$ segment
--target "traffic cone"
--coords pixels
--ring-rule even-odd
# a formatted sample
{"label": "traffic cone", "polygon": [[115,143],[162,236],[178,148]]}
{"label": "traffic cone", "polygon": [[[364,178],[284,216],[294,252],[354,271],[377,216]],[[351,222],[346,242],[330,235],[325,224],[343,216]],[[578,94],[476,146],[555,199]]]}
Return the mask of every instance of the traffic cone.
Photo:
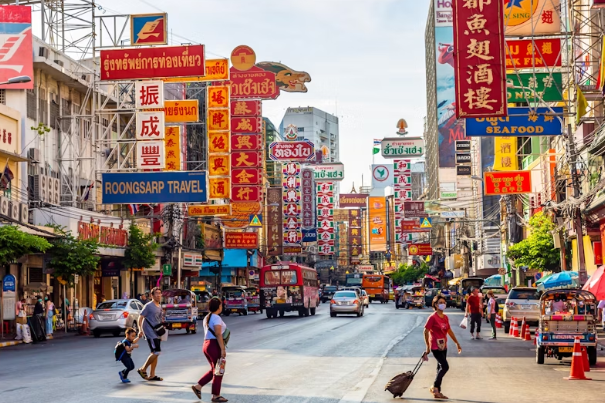
{"label": "traffic cone", "polygon": [[520,335],[519,329],[519,325],[517,320],[516,318],[514,324],[513,337],[519,337]]}
{"label": "traffic cone", "polygon": [[495,322],[496,328],[502,328],[502,317],[498,314],[496,314],[496,317]]}
{"label": "traffic cone", "polygon": [[583,363],[584,371],[586,372],[590,372],[590,366],[587,353],[587,348],[584,346],[581,347]]}
{"label": "traffic cone", "polygon": [[88,319],[87,310],[85,309],[83,313],[83,322],[81,328],[81,334],[84,335],[89,335],[88,324]]}
{"label": "traffic cone", "polygon": [[513,318],[512,316],[510,324],[509,329],[508,335],[511,336],[513,335],[514,327],[514,321],[516,320],[514,316]]}
{"label": "traffic cone", "polygon": [[580,340],[579,338],[575,338],[574,345],[571,368],[569,377],[565,377],[564,379],[569,380],[592,380],[586,377],[584,372],[584,368],[581,349]]}
{"label": "traffic cone", "polygon": [[532,341],[531,332],[529,325],[530,324],[526,324],[525,327],[525,335],[524,340],[527,341]]}
{"label": "traffic cone", "polygon": [[525,317],[524,316],[521,325],[520,335],[521,339],[525,339],[526,325]]}

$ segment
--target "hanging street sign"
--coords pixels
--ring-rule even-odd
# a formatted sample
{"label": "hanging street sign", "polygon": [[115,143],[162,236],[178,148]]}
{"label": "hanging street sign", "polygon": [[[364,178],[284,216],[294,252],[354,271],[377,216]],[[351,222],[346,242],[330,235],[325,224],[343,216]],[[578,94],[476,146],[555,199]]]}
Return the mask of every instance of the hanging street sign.
{"label": "hanging street sign", "polygon": [[563,96],[562,73],[556,72],[551,73],[515,73],[507,75],[507,84],[508,102],[514,103],[519,102],[537,102],[541,101],[548,102],[557,102],[563,100]]}
{"label": "hanging street sign", "polygon": [[509,108],[507,118],[468,118],[465,123],[466,131],[466,136],[538,136],[561,135],[562,131],[563,107],[544,107],[532,108],[520,107],[518,108]]}
{"label": "hanging street sign", "polygon": [[250,221],[249,226],[252,227],[262,227],[262,215],[260,214],[251,214],[250,217]]}
{"label": "hanging street sign", "polygon": [[394,158],[400,158],[419,157],[423,155],[425,146],[424,141],[421,137],[405,137],[403,138],[386,138],[381,141],[381,146],[382,156],[389,159]]}
{"label": "hanging street sign", "polygon": [[308,140],[302,140],[304,141],[281,142],[272,142],[269,147],[270,155],[269,154],[271,160],[282,161],[313,161],[315,158],[315,152],[314,144]]}
{"label": "hanging street sign", "polygon": [[327,164],[319,164],[313,166],[314,172],[314,177],[315,181],[340,181],[344,179],[344,165],[341,163],[331,163]]}

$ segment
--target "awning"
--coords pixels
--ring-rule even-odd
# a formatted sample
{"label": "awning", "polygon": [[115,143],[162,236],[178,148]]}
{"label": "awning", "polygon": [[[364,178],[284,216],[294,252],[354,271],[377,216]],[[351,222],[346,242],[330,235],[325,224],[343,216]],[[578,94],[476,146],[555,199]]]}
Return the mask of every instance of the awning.
{"label": "awning", "polygon": [[596,223],[605,218],[605,189],[596,193],[596,194],[592,200],[584,210],[583,212],[586,216],[589,221]]}
{"label": "awning", "polygon": [[11,225],[15,226],[19,230],[28,234],[48,238],[55,238],[59,236],[55,234],[53,229],[49,227],[39,226],[29,225],[31,226],[26,226],[18,224],[4,223],[0,223],[0,226],[4,226]]}
{"label": "awning", "polygon": [[460,277],[459,278],[455,278],[449,281],[448,284],[451,285],[455,285],[459,284],[462,280],[464,278]]}
{"label": "awning", "polygon": [[0,150],[0,160],[4,159],[8,159],[12,162],[27,162],[30,160],[27,158],[25,158],[17,154],[8,151],[2,150]]}

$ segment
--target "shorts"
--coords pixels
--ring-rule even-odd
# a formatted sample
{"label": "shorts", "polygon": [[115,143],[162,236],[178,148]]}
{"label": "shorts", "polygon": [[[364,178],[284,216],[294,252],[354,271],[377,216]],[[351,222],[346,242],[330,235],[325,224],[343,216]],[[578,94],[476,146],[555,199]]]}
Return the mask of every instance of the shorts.
{"label": "shorts", "polygon": [[151,353],[155,354],[156,355],[160,355],[161,351],[161,339],[157,338],[151,339],[153,338],[148,338],[147,340]]}

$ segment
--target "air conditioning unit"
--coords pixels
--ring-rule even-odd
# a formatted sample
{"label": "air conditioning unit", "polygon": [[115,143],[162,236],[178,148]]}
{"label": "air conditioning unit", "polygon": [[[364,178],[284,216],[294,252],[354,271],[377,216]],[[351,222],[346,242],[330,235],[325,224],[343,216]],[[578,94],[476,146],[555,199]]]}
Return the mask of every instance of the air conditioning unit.
{"label": "air conditioning unit", "polygon": [[49,58],[49,53],[50,53],[48,48],[44,47],[41,46],[39,49],[39,57]]}
{"label": "air conditioning unit", "polygon": [[47,190],[46,197],[47,195],[47,200],[44,200],[48,203],[52,203],[53,197],[53,188],[54,190],[53,181],[54,177],[47,176],[46,181]]}
{"label": "air conditioning unit", "polygon": [[64,67],[64,62],[61,60],[56,59],[55,61],[54,59],[54,63],[62,67]]}
{"label": "air conditioning unit", "polygon": [[31,161],[36,163],[40,161],[40,150],[37,148],[30,148],[28,151],[28,157]]}
{"label": "air conditioning unit", "polygon": [[60,197],[61,193],[60,189],[61,185],[60,180],[59,178],[50,178],[52,185],[52,190],[49,197],[50,199],[49,201],[51,204],[60,205]]}
{"label": "air conditioning unit", "polygon": [[45,202],[44,203],[48,202],[48,185],[47,185],[49,177],[39,174],[41,175],[34,175],[34,190],[33,188],[34,196],[35,201]]}
{"label": "air conditioning unit", "polygon": [[22,223],[27,224],[29,221],[29,207],[27,203],[21,203],[20,208],[20,220]]}
{"label": "air conditioning unit", "polygon": [[10,202],[8,198],[4,197],[0,197],[0,214],[4,216],[10,216]]}
{"label": "air conditioning unit", "polygon": [[10,204],[10,216],[13,220],[18,221],[19,221],[20,217],[20,212],[21,214],[20,207],[20,203],[13,201]]}

